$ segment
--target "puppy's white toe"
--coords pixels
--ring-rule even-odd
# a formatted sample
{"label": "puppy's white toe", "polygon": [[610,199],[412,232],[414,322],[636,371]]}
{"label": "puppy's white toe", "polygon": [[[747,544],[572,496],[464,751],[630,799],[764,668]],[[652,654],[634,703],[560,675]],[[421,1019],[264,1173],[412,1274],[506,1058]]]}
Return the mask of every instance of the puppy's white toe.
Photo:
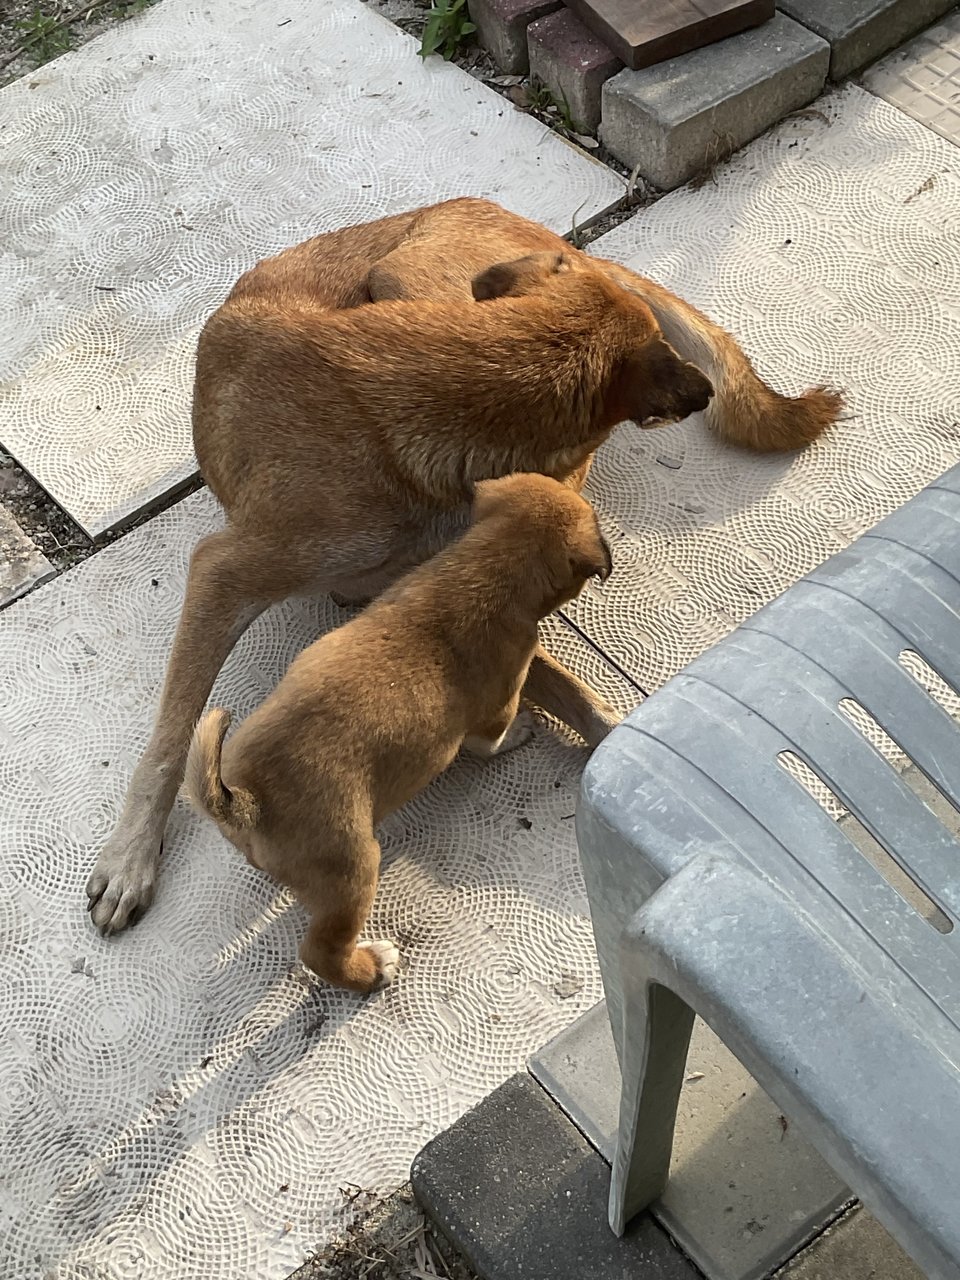
{"label": "puppy's white toe", "polygon": [[374,955],[379,973],[379,977],[374,990],[379,990],[389,985],[395,977],[399,967],[399,951],[395,943],[390,940],[382,939],[359,944],[359,948],[370,951]]}
{"label": "puppy's white toe", "polygon": [[522,708],[517,714],[496,747],[495,754],[499,755],[522,746],[534,736],[537,722],[533,713],[528,708]]}

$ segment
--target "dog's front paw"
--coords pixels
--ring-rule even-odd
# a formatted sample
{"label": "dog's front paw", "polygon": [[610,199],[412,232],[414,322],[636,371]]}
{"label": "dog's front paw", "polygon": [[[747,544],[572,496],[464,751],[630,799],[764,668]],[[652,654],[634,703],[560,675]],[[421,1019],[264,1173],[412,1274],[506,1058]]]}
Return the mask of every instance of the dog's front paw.
{"label": "dog's front paw", "polygon": [[357,948],[372,953],[377,967],[378,975],[370,990],[375,991],[381,990],[391,984],[397,973],[399,966],[399,951],[395,943],[389,940],[376,940],[359,944]]}
{"label": "dog's front paw", "polygon": [[104,848],[86,885],[88,909],[94,923],[104,937],[119,932],[136,922],[153,901],[163,842],[153,843],[123,840],[123,831],[118,831]]}

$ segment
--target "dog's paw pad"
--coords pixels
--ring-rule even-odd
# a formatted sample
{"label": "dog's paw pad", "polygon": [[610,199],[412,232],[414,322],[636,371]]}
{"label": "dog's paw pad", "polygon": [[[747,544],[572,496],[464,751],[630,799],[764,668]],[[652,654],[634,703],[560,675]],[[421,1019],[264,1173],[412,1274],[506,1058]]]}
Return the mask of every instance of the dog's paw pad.
{"label": "dog's paw pad", "polygon": [[379,976],[373,990],[379,990],[389,985],[395,977],[399,967],[399,951],[395,943],[389,940],[377,940],[360,944],[360,948],[372,953],[376,962]]}

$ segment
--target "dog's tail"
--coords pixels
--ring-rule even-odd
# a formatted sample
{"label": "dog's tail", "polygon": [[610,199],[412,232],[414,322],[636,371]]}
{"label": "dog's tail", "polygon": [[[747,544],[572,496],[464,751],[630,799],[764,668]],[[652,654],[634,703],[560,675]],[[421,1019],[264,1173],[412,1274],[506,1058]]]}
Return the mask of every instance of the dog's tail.
{"label": "dog's tail", "polygon": [[615,263],[597,259],[599,266],[622,286],[639,295],[649,304],[666,338],[682,358],[702,370],[713,383],[715,393],[705,413],[707,423],[724,441],[760,452],[779,452],[797,449],[814,441],[837,420],[844,403],[841,393],[822,386],[809,389],[797,398],[786,397],[765,384],[733,337],[692,306],[657,284]]}
{"label": "dog's tail", "polygon": [[224,738],[231,722],[231,713],[222,709],[213,709],[204,715],[196,726],[189,750],[185,771],[184,790],[197,811],[223,825],[236,830],[251,829],[257,826],[260,816],[260,808],[255,796],[249,791],[242,789],[230,790],[224,785],[221,774],[221,755]]}

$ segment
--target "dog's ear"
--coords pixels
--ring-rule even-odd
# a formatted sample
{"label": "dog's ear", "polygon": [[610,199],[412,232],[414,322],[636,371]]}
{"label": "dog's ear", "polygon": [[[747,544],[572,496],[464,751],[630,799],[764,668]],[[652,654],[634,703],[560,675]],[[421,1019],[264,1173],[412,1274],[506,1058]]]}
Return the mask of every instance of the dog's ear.
{"label": "dog's ear", "polygon": [[641,425],[661,425],[682,420],[691,414],[705,409],[714,393],[710,380],[695,366],[683,360],[658,332],[620,361],[611,378],[606,401],[607,419],[612,423],[630,419]]}
{"label": "dog's ear", "polygon": [[559,274],[573,270],[570,256],[563,252],[540,252],[512,261],[493,265],[477,275],[471,285],[473,296],[476,301],[484,301],[504,297],[520,297],[537,292]]}

